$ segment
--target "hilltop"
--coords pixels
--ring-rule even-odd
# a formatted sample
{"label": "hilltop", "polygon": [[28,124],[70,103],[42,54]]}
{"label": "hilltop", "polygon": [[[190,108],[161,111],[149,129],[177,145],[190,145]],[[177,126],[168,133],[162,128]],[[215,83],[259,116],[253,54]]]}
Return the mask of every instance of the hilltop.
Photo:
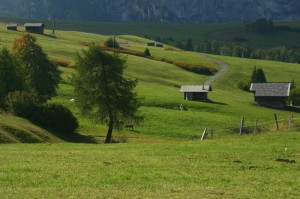
{"label": "hilltop", "polygon": [[298,0],[283,0],[279,1],[273,0],[228,0],[224,1],[214,0],[112,0],[108,1],[100,0],[85,1],[79,0],[68,0],[52,1],[46,0],[42,1],[38,0],[31,0],[30,3],[20,0],[0,0],[0,12],[2,16],[12,16],[24,18],[29,18],[46,19],[50,18],[54,15],[57,19],[66,20],[101,21],[145,22],[233,22],[255,20],[260,18],[264,18],[282,20],[299,20],[300,16],[299,12],[300,4]]}

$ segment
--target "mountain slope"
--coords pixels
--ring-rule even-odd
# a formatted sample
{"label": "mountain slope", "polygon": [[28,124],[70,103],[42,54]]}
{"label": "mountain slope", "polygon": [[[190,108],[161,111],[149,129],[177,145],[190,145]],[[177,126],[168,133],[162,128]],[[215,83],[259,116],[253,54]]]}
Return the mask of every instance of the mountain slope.
{"label": "mountain slope", "polygon": [[196,22],[216,22],[243,21],[254,20],[260,18],[268,18],[286,20],[300,20],[300,1],[296,0],[218,0],[108,0],[87,0],[83,2],[82,0],[30,0],[26,1],[20,0],[0,0],[0,15],[5,16],[12,16],[28,18],[36,18],[47,19],[54,15],[59,19],[76,20],[107,21],[154,22],[177,22],[181,21]]}

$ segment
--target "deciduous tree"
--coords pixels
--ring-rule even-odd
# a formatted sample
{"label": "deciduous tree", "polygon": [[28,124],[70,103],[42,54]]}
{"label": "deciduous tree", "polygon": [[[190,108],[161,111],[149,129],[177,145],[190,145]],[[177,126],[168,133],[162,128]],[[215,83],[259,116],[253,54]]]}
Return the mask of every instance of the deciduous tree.
{"label": "deciduous tree", "polygon": [[56,94],[56,90],[60,79],[60,73],[57,66],[50,62],[47,56],[42,49],[36,42],[36,38],[27,33],[23,33],[20,38],[16,39],[13,44],[13,50],[16,56],[22,65],[22,71],[25,81],[26,90],[32,92],[36,92],[39,96],[43,96],[46,99],[50,98]]}

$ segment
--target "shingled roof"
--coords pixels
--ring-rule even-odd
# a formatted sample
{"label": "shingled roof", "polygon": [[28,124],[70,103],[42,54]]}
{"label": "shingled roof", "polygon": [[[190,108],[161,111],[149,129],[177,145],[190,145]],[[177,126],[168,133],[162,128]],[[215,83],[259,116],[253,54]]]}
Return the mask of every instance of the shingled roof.
{"label": "shingled roof", "polygon": [[10,23],[5,25],[7,26],[5,27],[17,27],[19,25],[14,23]]}
{"label": "shingled roof", "polygon": [[256,97],[288,97],[290,93],[290,91],[291,83],[252,83],[250,89],[251,92],[254,92]]}
{"label": "shingled roof", "polygon": [[24,27],[39,27],[46,26],[42,23],[26,23],[25,22]]}
{"label": "shingled roof", "polygon": [[185,85],[187,86],[182,86],[180,90],[180,92],[203,92],[201,93],[212,91],[212,89],[210,85]]}

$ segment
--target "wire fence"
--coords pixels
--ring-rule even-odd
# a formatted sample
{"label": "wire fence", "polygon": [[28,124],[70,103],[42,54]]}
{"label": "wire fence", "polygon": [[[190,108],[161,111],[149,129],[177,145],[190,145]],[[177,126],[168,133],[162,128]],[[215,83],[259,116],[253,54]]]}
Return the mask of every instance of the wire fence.
{"label": "wire fence", "polygon": [[202,140],[209,139],[220,138],[227,135],[236,135],[253,134],[258,133],[269,132],[293,130],[300,130],[300,118],[295,117],[292,115],[285,119],[277,119],[277,115],[275,113],[274,115],[274,120],[266,121],[262,121],[262,122],[257,119],[252,125],[244,125],[245,119],[245,117],[241,118],[241,122],[235,126],[233,126],[221,129],[217,129],[213,127],[207,128],[205,128],[202,134],[201,139]]}

